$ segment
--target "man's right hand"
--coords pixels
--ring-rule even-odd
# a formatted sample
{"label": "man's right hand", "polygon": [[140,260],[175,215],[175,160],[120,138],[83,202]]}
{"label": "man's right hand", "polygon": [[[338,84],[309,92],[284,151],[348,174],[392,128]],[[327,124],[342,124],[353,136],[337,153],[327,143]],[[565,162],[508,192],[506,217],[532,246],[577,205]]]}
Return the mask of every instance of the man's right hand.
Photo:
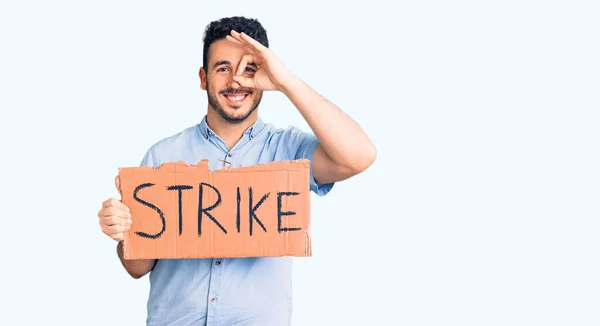
{"label": "man's right hand", "polygon": [[[123,241],[123,232],[130,229],[132,221],[131,218],[130,209],[119,200],[115,198],[110,198],[102,203],[102,207],[98,214],[100,226],[103,232],[111,238],[117,241]],[[120,192],[120,181],[118,175],[115,179],[115,185]]]}
{"label": "man's right hand", "polygon": [[[157,261],[156,259],[144,259],[128,260],[124,258],[123,247],[123,232],[130,229],[132,221],[130,211],[130,209],[119,200],[115,198],[110,198],[102,203],[102,209],[98,212],[99,222],[103,233],[107,235],[118,242],[117,247],[117,253],[120,260],[125,269],[133,278],[138,279],[145,275],[153,269]],[[121,192],[119,176],[115,176],[115,185],[118,191]]]}

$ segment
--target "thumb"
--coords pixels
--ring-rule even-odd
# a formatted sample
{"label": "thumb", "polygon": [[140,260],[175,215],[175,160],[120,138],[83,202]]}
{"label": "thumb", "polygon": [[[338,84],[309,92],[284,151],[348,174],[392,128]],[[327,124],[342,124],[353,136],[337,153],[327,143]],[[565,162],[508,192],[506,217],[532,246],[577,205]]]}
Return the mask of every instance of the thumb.
{"label": "thumb", "polygon": [[255,88],[254,82],[252,78],[247,77],[243,76],[235,75],[236,76],[233,76],[234,81],[235,81],[242,87],[251,88]]}
{"label": "thumb", "polygon": [[121,189],[120,178],[118,174],[115,178],[115,185],[117,189],[119,192],[120,193],[121,193]]}

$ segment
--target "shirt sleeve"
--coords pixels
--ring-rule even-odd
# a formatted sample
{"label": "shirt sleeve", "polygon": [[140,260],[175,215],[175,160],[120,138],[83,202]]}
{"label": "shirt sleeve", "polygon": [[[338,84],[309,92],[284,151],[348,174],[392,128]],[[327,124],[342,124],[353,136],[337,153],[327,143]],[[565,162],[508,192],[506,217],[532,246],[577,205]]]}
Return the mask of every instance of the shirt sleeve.
{"label": "shirt sleeve", "polygon": [[144,156],[140,164],[140,166],[146,166],[153,167],[157,167],[156,157],[155,154],[154,150],[154,146],[150,147]]}
{"label": "shirt sleeve", "polygon": [[311,161],[310,176],[310,190],[320,196],[324,196],[332,189],[335,183],[318,184],[314,178],[312,168],[313,156],[316,149],[320,142],[316,136],[311,133],[303,132],[297,128],[291,128],[287,130],[287,134],[286,148],[291,159],[295,160],[300,159],[307,159]]}

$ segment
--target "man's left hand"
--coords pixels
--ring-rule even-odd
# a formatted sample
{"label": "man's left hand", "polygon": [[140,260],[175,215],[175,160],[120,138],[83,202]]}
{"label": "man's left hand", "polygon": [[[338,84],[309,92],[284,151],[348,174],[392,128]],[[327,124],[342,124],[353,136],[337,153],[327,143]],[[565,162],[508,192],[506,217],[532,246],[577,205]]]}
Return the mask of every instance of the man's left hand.
{"label": "man's left hand", "polygon": [[[243,87],[257,88],[264,91],[275,90],[281,91],[285,83],[295,77],[274,53],[274,52],[246,34],[237,32],[232,30],[230,35],[226,36],[227,40],[234,42],[241,45],[245,46],[250,53],[243,55],[233,79]],[[245,70],[251,62],[259,67],[253,75],[244,74]]]}

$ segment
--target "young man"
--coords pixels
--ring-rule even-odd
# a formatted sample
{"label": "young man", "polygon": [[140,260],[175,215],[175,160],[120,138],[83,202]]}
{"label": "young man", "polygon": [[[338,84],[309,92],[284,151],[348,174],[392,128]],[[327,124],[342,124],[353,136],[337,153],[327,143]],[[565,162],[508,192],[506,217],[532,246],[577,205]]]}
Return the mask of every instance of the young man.
{"label": "young man", "polygon": [[[347,179],[365,170],[374,162],[376,155],[375,147],[357,124],[336,106],[315,92],[290,71],[284,65],[269,48],[266,32],[257,20],[240,17],[231,17],[212,22],[207,26],[204,37],[203,67],[199,71],[202,89],[207,91],[208,97],[207,113],[200,123],[154,144],[145,155],[141,165],[157,167],[166,162],[181,161],[196,165],[201,159],[208,159],[212,171],[227,165],[238,167],[275,161],[305,158],[311,160],[310,189],[321,197],[329,192],[335,182]],[[131,218],[128,208],[115,198],[104,201],[98,214],[102,231],[118,242],[117,251],[123,265],[129,274],[136,279],[150,273],[151,290],[147,306],[148,312],[147,325],[286,325],[290,323],[292,308],[292,257],[217,259],[124,260],[122,250],[123,231],[127,230],[136,217]],[[283,130],[262,122],[258,115],[258,108],[264,91],[279,91],[286,95],[308,123],[314,134],[303,132],[293,127]]]}

